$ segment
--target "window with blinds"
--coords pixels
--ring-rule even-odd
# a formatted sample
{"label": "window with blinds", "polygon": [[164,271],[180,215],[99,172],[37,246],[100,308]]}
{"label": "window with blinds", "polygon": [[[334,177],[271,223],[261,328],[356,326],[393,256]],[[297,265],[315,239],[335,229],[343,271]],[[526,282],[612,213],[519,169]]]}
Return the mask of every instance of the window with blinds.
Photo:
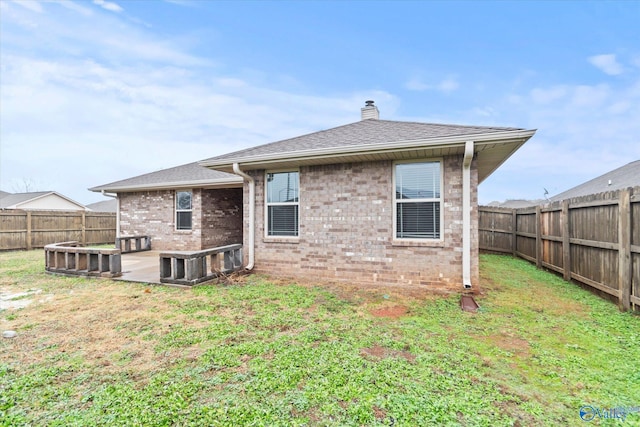
{"label": "window with blinds", "polygon": [[267,222],[267,236],[280,236],[293,237],[298,236],[299,206],[299,171],[288,171],[286,172],[272,172],[266,174],[266,200]]}
{"label": "window with blinds", "polygon": [[187,191],[177,191],[176,194],[175,207],[176,205],[176,230],[192,230],[192,193]]}
{"label": "window with blinds", "polygon": [[441,163],[437,161],[427,162],[397,163],[394,170],[395,176],[395,227],[396,239],[441,239]]}

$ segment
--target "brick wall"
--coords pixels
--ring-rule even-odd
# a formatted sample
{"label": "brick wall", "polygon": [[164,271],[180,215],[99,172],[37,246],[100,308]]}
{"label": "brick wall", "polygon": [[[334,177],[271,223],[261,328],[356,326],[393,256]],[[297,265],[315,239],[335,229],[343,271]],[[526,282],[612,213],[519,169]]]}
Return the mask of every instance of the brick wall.
{"label": "brick wall", "polygon": [[204,249],[233,244],[242,243],[243,228],[242,201],[242,188],[228,189],[203,190],[202,195],[202,248]]}
{"label": "brick wall", "polygon": [[[462,156],[451,156],[443,159],[443,234],[444,242],[399,243],[393,241],[393,191],[392,184],[393,162],[387,161],[300,167],[300,237],[293,242],[264,237],[264,170],[250,172],[256,181],[256,271],[285,276],[297,276],[363,283],[380,283],[427,287],[435,290],[460,289],[462,284]],[[472,164],[472,285],[478,284],[477,189],[477,174],[475,160]],[[245,227],[248,222],[248,209],[245,207]],[[245,204],[248,200],[248,191],[245,187]],[[245,246],[248,234],[245,228]]]}
{"label": "brick wall", "polygon": [[169,190],[148,191],[131,193],[119,193],[120,205],[120,235],[150,235],[152,240],[152,250],[197,250],[234,243],[241,242],[242,228],[241,189],[208,190],[192,189],[192,230],[175,230],[175,191]]}

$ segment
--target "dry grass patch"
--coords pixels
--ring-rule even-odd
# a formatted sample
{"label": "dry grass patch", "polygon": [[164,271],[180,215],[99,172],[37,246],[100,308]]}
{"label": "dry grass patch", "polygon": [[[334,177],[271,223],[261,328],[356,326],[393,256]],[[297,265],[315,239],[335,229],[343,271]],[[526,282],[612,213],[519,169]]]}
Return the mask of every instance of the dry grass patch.
{"label": "dry grass patch", "polygon": [[[185,328],[200,328],[207,322],[175,311],[176,302],[186,303],[203,299],[189,291],[152,288],[95,279],[91,285],[52,293],[53,297],[48,301],[40,303],[36,302],[20,312],[14,319],[4,324],[2,328],[20,331],[17,339],[5,340],[0,352],[0,362],[19,362],[18,366],[45,363],[66,363],[63,356],[80,358],[93,369],[111,372],[137,372],[142,376],[161,369],[171,362],[177,355],[155,352],[158,338],[165,335],[178,325]],[[184,352],[190,358],[196,358],[201,351],[196,346]]]}

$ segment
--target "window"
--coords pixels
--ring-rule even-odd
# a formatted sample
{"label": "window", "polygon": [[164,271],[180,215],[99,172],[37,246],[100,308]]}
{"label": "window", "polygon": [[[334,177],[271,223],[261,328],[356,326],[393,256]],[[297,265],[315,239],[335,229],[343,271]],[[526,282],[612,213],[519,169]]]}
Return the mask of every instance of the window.
{"label": "window", "polygon": [[192,193],[187,191],[176,191],[176,200],[175,204],[176,208],[176,230],[192,230]]}
{"label": "window", "polygon": [[441,162],[429,162],[399,163],[395,165],[395,226],[395,237],[399,239],[441,239]]}
{"label": "window", "polygon": [[283,172],[267,173],[266,178],[266,191],[267,195],[266,199],[267,213],[267,236],[298,236],[299,198],[299,172],[295,171]]}

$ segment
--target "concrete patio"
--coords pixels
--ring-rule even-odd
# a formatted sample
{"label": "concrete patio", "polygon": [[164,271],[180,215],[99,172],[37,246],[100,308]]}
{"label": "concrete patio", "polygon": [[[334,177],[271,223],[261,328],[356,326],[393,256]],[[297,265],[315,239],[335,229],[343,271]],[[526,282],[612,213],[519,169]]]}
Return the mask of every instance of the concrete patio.
{"label": "concrete patio", "polygon": [[160,251],[145,251],[125,254],[122,255],[122,276],[113,279],[117,280],[156,284],[160,284],[160,264],[159,257]]}

